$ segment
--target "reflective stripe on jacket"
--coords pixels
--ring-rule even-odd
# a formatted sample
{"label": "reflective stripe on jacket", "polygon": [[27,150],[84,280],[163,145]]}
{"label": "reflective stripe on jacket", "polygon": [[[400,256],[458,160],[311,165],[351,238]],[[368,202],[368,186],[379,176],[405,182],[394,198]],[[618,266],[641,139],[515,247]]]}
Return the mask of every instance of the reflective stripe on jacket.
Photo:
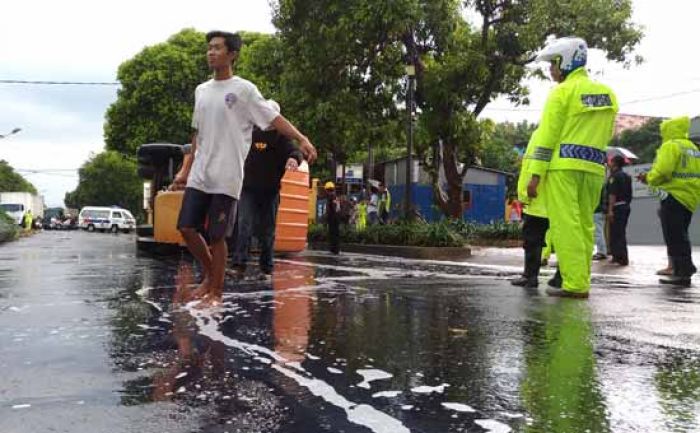
{"label": "reflective stripe on jacket", "polygon": [[542,176],[549,170],[575,170],[588,172],[604,176],[607,145],[612,137],[618,105],[616,97],[610,88],[589,78],[584,68],[579,68],[568,75],[566,79],[551,91],[545,106],[539,128],[539,133],[535,144],[530,171],[534,174]]}

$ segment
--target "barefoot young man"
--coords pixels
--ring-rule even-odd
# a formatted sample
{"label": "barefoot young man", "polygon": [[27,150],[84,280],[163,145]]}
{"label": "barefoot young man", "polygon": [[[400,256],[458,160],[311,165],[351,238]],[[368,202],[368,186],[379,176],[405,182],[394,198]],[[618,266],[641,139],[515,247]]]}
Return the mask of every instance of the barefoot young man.
{"label": "barefoot young man", "polygon": [[[213,71],[214,78],[197,86],[195,93],[195,105],[192,125],[195,130],[192,141],[192,152],[185,156],[182,167],[174,179],[172,189],[186,188],[177,226],[184,238],[190,252],[199,262],[202,268],[203,280],[193,296],[202,298],[201,307],[215,306],[221,302],[227,254],[226,237],[231,234],[236,212],[236,204],[242,188],[245,159],[250,148],[253,126],[265,129],[271,126],[282,134],[299,143],[299,148],[310,163],[316,159],[316,150],[309,140],[282,116],[271,108],[253,83],[233,75],[232,66],[238,57],[242,44],[240,35],[213,30],[206,35],[208,65]],[[206,221],[209,246],[197,229],[205,226]]]}

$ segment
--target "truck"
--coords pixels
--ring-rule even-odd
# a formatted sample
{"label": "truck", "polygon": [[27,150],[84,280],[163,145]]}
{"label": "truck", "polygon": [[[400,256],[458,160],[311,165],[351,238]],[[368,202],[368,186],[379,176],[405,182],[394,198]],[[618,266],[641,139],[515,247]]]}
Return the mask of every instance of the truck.
{"label": "truck", "polygon": [[22,219],[26,212],[30,209],[34,219],[41,218],[43,219],[44,213],[44,201],[43,196],[34,194],[27,192],[0,192],[0,209],[4,210],[18,225],[22,225]]}

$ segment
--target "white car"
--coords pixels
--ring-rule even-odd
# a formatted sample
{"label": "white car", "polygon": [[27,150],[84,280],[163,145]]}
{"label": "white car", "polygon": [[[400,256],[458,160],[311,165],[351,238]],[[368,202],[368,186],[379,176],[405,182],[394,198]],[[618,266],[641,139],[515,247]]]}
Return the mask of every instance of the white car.
{"label": "white car", "polygon": [[96,230],[105,231],[109,231],[113,233],[121,232],[128,233],[136,228],[136,221],[132,214],[126,209],[115,207],[85,207],[80,210],[78,220],[78,224],[80,228],[91,232]]}

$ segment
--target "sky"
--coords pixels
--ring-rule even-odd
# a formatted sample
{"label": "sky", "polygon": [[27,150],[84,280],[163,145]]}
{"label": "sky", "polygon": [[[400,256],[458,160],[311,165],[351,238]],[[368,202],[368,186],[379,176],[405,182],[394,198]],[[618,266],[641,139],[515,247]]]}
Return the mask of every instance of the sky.
{"label": "sky", "polygon": [[[115,82],[118,66],[147,46],[158,43],[184,28],[191,27],[201,31],[214,29],[274,32],[268,0],[213,0],[203,3],[155,0],[126,0],[108,3],[83,0],[39,0],[32,2],[7,2],[3,6],[3,24],[0,28],[0,80]],[[116,98],[116,86],[71,86],[0,84],[0,136],[20,127],[20,132],[0,140],[0,156],[35,185],[49,206],[62,206],[65,193],[74,189],[78,183],[77,169],[93,154],[104,150],[103,132],[104,112]],[[597,79],[611,86],[618,95],[622,113],[665,117],[700,114],[700,56],[696,56],[697,44],[693,37],[699,5],[693,0],[633,0],[635,22],[643,26],[646,35],[636,52],[645,58],[645,63],[626,70],[619,65],[607,63],[601,53],[591,52],[589,67]],[[532,81],[530,107],[515,107],[503,99],[494,101],[482,115],[498,121],[537,121],[548,92],[554,84],[546,81]]]}

